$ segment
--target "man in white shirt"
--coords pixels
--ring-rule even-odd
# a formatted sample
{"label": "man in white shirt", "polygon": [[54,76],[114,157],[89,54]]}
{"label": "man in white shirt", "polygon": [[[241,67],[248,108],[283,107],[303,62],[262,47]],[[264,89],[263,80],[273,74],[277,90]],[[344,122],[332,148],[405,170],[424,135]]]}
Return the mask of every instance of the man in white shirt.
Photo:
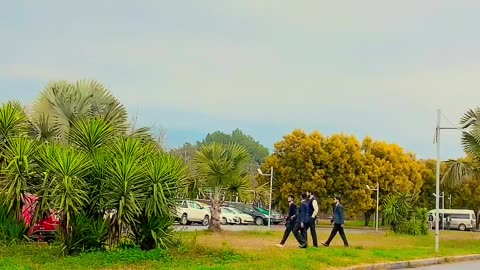
{"label": "man in white shirt", "polygon": [[318,205],[317,198],[309,191],[306,192],[306,193],[308,197],[308,213],[309,221],[306,226],[305,233],[305,239],[307,239],[307,230],[310,229],[311,234],[314,247],[318,247],[317,237],[316,230],[316,219],[318,212]]}

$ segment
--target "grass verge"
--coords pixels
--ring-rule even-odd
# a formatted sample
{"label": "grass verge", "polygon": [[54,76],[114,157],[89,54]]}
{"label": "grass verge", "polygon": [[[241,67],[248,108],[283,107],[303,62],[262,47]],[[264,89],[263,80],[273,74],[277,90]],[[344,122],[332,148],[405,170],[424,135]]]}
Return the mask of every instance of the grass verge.
{"label": "grass verge", "polygon": [[[60,257],[58,247],[32,244],[8,246],[0,248],[0,269],[123,269],[275,269],[337,269],[349,266],[383,262],[409,260],[442,256],[449,256],[480,253],[480,233],[466,232],[443,232],[441,236],[441,251],[437,255],[434,251],[434,240],[432,235],[415,237],[385,233],[350,233],[346,230],[351,247],[344,248],[339,237],[334,240],[329,248],[310,248],[303,250],[297,248],[295,239],[291,235],[284,249],[273,246],[282,237],[282,232],[227,232],[217,233],[199,232],[181,233],[182,245],[168,251],[158,250],[145,252],[135,249],[122,250],[115,252],[94,252],[72,257]],[[319,230],[319,241],[324,240],[328,235],[328,230]]]}

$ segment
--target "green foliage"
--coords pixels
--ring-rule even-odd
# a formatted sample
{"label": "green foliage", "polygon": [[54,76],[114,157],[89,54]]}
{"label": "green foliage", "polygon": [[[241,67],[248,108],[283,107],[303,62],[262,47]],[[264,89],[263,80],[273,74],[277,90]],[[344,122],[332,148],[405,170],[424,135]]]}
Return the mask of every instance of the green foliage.
{"label": "green foliage", "polygon": [[0,206],[0,242],[8,244],[15,244],[25,240],[24,236],[27,230],[23,222],[17,220],[14,216],[10,215],[4,207]]}
{"label": "green foliage", "polygon": [[178,242],[175,238],[175,230],[173,226],[173,220],[169,217],[147,217],[143,216],[143,217],[139,219],[139,223],[133,228],[133,232],[135,239],[136,243],[138,243],[142,250],[149,250],[153,249],[157,247],[162,248],[168,248],[173,246]]}
{"label": "green foliage", "polygon": [[127,120],[127,113],[124,107],[111,94],[103,85],[96,81],[83,80],[75,82],[59,81],[50,83],[42,92],[36,101],[33,107],[33,115],[34,123],[42,123],[43,129],[37,128],[45,139],[52,139],[45,136],[48,130],[54,130],[49,136],[62,139],[66,139],[72,126],[72,124],[82,119],[97,118],[111,124],[112,128],[118,133],[125,133],[128,127]]}
{"label": "green foliage", "polygon": [[15,101],[11,101],[3,104],[0,108],[0,145],[4,143],[12,138],[24,135],[28,132],[28,119],[26,114],[19,102]]}
{"label": "green foliage", "polygon": [[219,210],[220,205],[229,194],[235,194],[242,198],[247,195],[249,184],[249,179],[247,170],[247,166],[250,160],[248,153],[245,148],[239,145],[235,144],[224,145],[219,143],[211,143],[213,144],[203,145],[197,152],[193,161],[193,169],[197,178],[200,190],[209,190],[208,196],[212,203],[212,220],[209,226],[209,230],[220,230],[220,225]]}
{"label": "green foliage", "polygon": [[[33,193],[37,199],[32,224],[48,216],[51,210],[56,210],[60,218],[59,241],[64,254],[72,254],[84,251],[101,249],[121,243],[123,239],[135,240],[136,244],[146,249],[170,246],[174,238],[171,221],[175,198],[186,189],[186,170],[182,161],[164,153],[151,134],[150,129],[129,127],[125,108],[97,81],[79,81],[73,83],[61,81],[50,83],[35,102],[32,115],[27,116],[20,105],[14,101],[0,106],[0,190],[1,204],[9,214],[14,214],[17,220],[21,220],[22,196]],[[8,234],[13,235],[14,230],[10,229]],[[18,233],[23,236],[25,228]]]}
{"label": "green foliage", "polygon": [[262,163],[269,153],[268,149],[257,141],[254,140],[254,138],[244,133],[241,130],[237,129],[230,134],[226,134],[220,131],[217,131],[211,134],[207,134],[206,138],[202,142],[197,144],[199,146],[203,144],[209,144],[214,142],[219,143],[226,145],[231,144],[237,144],[242,146],[246,149],[250,156],[252,161],[258,164]]}
{"label": "green foliage", "polygon": [[3,156],[5,160],[5,167],[2,171],[2,177],[0,177],[0,195],[3,195],[3,199],[0,203],[6,205],[8,213],[15,213],[20,220],[20,215],[23,195],[27,193],[30,185],[34,184],[35,170],[35,160],[37,152],[37,144],[36,142],[25,137],[11,138],[4,146],[3,151]]}
{"label": "green foliage", "polygon": [[403,233],[413,235],[426,235],[428,231],[426,220],[428,211],[426,208],[415,208],[414,206],[417,199],[415,196],[401,193],[399,193],[388,196],[384,204],[383,218],[392,231],[396,233]]}
{"label": "green foliage", "polygon": [[105,221],[92,218],[89,217],[84,214],[74,216],[71,228],[71,235],[67,234],[64,230],[59,230],[58,239],[63,254],[70,255],[86,251],[97,250],[102,250],[108,235],[108,228]]}

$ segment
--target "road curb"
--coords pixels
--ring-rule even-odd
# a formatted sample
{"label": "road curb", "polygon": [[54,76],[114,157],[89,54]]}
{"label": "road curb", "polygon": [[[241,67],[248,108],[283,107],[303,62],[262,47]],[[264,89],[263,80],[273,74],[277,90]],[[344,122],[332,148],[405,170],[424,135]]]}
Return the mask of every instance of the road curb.
{"label": "road curb", "polygon": [[417,260],[396,262],[388,263],[382,263],[370,265],[359,266],[349,267],[344,270],[379,270],[396,269],[413,268],[433,265],[447,263],[463,262],[468,261],[480,260],[480,254],[474,254],[472,255],[445,257],[434,258]]}

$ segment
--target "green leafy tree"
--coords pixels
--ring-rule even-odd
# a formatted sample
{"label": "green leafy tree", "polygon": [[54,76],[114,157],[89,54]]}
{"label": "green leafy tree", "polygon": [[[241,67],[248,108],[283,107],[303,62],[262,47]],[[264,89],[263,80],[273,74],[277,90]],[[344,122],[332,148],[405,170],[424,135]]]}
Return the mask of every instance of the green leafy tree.
{"label": "green leafy tree", "polygon": [[220,231],[220,206],[224,201],[226,196],[230,194],[235,194],[242,198],[246,196],[249,185],[248,179],[247,166],[249,162],[249,155],[245,148],[239,145],[235,144],[224,145],[219,143],[203,145],[197,152],[193,161],[193,169],[198,180],[200,190],[206,192],[212,206],[212,214],[211,221],[209,225],[209,230],[214,231]]}

